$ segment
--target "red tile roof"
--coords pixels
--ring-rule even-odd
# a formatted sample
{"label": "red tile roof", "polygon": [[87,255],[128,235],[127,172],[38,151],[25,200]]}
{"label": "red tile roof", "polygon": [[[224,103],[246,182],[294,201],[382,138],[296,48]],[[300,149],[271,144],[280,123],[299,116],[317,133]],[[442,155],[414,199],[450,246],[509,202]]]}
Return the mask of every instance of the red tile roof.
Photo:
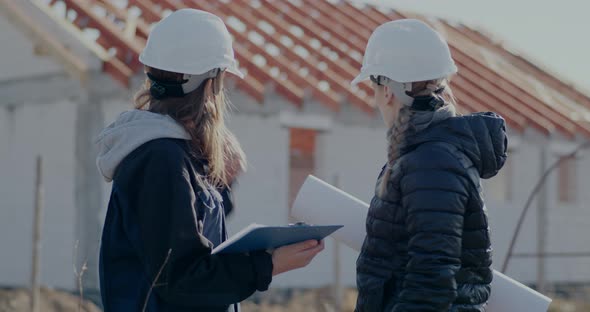
{"label": "red tile roof", "polygon": [[[577,134],[590,138],[590,97],[524,58],[509,51],[482,33],[463,25],[392,10],[386,11],[370,6],[359,6],[347,1],[323,0],[128,0],[50,0],[48,6],[61,1],[70,13],[63,17],[81,30],[92,28],[99,30],[100,34],[96,42],[105,50],[113,52],[114,56],[104,61],[104,71],[123,84],[128,85],[130,77],[141,69],[138,56],[146,41],[150,26],[170,11],[188,7],[209,11],[223,18],[235,39],[234,48],[241,68],[249,74],[245,80],[236,81],[236,86],[261,103],[265,97],[265,85],[272,85],[275,91],[299,107],[308,94],[336,112],[345,101],[370,114],[375,113],[370,104],[371,89],[369,84],[362,84],[351,90],[349,83],[361,67],[362,57],[368,38],[375,27],[389,20],[412,17],[424,20],[444,35],[450,44],[453,56],[459,68],[459,73],[452,81],[453,89],[463,112],[494,110],[505,117],[512,129],[519,131],[531,127],[547,135],[558,133],[570,139]],[[126,36],[131,20],[135,20],[135,31]],[[128,18],[136,12],[140,13],[137,19]]]}

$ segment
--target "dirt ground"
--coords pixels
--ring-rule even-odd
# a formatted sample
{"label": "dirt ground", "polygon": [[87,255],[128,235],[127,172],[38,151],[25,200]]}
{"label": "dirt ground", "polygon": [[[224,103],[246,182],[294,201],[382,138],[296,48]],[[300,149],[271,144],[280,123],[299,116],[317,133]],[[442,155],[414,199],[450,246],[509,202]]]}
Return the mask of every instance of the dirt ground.
{"label": "dirt ground", "polygon": [[[250,300],[242,304],[242,308],[243,312],[329,312],[336,311],[335,309],[330,290],[326,289],[295,291],[286,292],[279,290],[271,290],[266,293],[257,294]],[[590,296],[581,296],[575,299],[571,298],[567,300],[563,299],[555,299],[552,303],[548,312],[590,312]],[[342,304],[342,312],[353,312],[357,295],[356,290],[348,289],[344,292]]]}
{"label": "dirt ground", "polygon": [[[310,290],[271,290],[265,293],[257,293],[250,299],[242,304],[242,312],[330,312],[337,311],[329,288]],[[86,301],[80,310],[79,297],[65,292],[44,288],[41,290],[42,296],[40,312],[102,312],[96,305]],[[29,312],[29,292],[24,289],[18,289],[0,288],[0,312]],[[590,312],[590,297],[585,300],[570,300],[556,299],[551,306],[549,312]],[[354,289],[348,289],[343,292],[342,308],[341,312],[353,312],[357,294]]]}
{"label": "dirt ground", "polygon": [[[336,311],[332,297],[331,290],[327,288],[322,289],[308,290],[293,290],[289,291],[281,290],[273,290],[263,293],[258,293],[241,305],[243,312],[329,312]],[[341,312],[353,312],[357,296],[356,290],[348,289],[343,292],[342,299]]]}
{"label": "dirt ground", "polygon": [[[577,301],[557,299],[553,301],[550,307],[549,312],[590,312],[590,302]],[[590,298],[587,299],[590,300]]]}
{"label": "dirt ground", "polygon": [[[76,312],[80,311],[87,312],[100,312],[101,310],[95,305],[86,301],[81,308],[79,305],[80,303],[79,297],[69,294],[69,293],[46,288],[41,288],[41,297],[40,312]],[[27,289],[20,289],[0,288],[0,312],[21,312],[30,311],[30,295]]]}

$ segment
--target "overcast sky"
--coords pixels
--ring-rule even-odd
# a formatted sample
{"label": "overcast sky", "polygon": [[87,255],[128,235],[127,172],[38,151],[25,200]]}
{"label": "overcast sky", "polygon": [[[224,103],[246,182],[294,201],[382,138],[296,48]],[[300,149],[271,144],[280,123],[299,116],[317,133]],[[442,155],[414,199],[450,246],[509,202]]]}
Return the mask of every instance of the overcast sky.
{"label": "overcast sky", "polygon": [[485,29],[490,32],[533,61],[542,65],[566,80],[577,85],[590,94],[590,0],[454,0],[353,0],[357,2],[375,3],[418,13],[423,13],[448,18]]}

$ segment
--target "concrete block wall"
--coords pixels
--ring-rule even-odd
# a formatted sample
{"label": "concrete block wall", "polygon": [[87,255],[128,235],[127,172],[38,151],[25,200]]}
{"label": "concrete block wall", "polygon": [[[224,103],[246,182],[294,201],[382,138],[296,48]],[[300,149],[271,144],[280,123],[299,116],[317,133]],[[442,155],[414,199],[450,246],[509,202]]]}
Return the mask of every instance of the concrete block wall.
{"label": "concrete block wall", "polygon": [[[72,266],[75,240],[79,239],[76,222],[80,207],[76,207],[76,142],[78,106],[83,99],[70,98],[59,101],[43,102],[37,101],[0,103],[0,245],[4,249],[0,256],[0,284],[27,285],[31,247],[34,170],[34,156],[40,152],[44,157],[45,163],[46,208],[43,226],[44,230],[42,281],[51,286],[63,288],[74,288],[74,278]],[[229,121],[229,126],[236,134],[249,158],[249,171],[240,178],[236,191],[237,209],[229,224],[230,232],[234,233],[251,223],[276,224],[288,224],[288,131],[277,112],[262,113],[256,110],[256,103],[247,103],[249,109],[244,109],[243,95],[238,92],[232,98],[238,108]],[[385,160],[385,130],[374,124],[353,124],[337,121],[319,133],[317,145],[317,176],[368,202],[374,191],[375,180]],[[539,176],[540,146],[547,145],[542,141],[522,139],[522,145],[512,153],[513,200],[505,201],[487,198],[495,247],[495,264],[499,266],[505,256],[507,245],[527,196]],[[581,186],[577,203],[572,205],[563,205],[556,202],[556,179],[552,176],[547,186],[549,197],[547,251],[584,251],[587,246],[584,239],[588,233],[589,211],[586,204],[590,196]],[[333,278],[333,243],[328,239],[326,250],[308,268],[278,277],[272,284],[276,287],[324,286],[331,283]],[[573,258],[569,259],[552,259],[547,261],[547,279],[551,281],[590,281],[589,258]],[[131,93],[120,97],[105,99],[97,102],[105,126],[116,118],[119,113],[132,107]],[[517,253],[532,253],[536,251],[536,209],[532,206],[517,244]],[[536,275],[536,259],[514,258],[507,273],[518,279],[527,282],[534,282]],[[340,250],[343,283],[354,286],[356,253],[343,246]],[[110,184],[101,183],[102,200],[98,210],[87,212],[89,218],[101,219],[104,214],[110,190]],[[578,161],[580,185],[584,184],[590,173],[590,158],[584,157]],[[284,106],[283,102],[265,104]]]}

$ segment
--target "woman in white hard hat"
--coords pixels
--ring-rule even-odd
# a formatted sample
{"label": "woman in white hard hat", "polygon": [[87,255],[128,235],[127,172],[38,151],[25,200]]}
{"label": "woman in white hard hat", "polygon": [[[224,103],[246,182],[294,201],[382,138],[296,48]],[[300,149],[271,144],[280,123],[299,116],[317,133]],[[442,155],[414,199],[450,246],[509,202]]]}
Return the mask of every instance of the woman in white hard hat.
{"label": "woman in white hard hat", "polygon": [[280,248],[271,253],[262,251],[246,254],[212,255],[211,250],[227,238],[222,198],[218,190],[227,188],[236,175],[245,169],[245,158],[239,144],[224,124],[226,105],[223,88],[225,73],[243,76],[236,66],[230,35],[221,19],[207,12],[185,9],[172,13],[153,28],[140,60],[145,66],[148,78],[144,87],[136,96],[137,109],[124,113],[100,134],[98,141],[100,153],[97,159],[98,168],[107,181],[114,181],[102,237],[100,261],[100,281],[104,311],[238,311],[238,303],[257,291],[265,291],[269,286],[272,276],[307,265],[323,248],[323,242],[311,241]]}
{"label": "woman in white hard hat", "polygon": [[480,178],[490,178],[497,174],[505,162],[507,142],[504,119],[493,113],[482,113],[458,117],[448,80],[457,70],[446,42],[438,33],[421,21],[408,19],[385,23],[375,30],[369,40],[360,74],[352,84],[371,78],[375,92],[374,101],[381,113],[388,129],[387,135],[388,143],[387,163],[378,178],[375,195],[371,203],[366,222],[367,235],[357,262],[357,284],[359,291],[356,311],[483,311],[490,294],[492,251],[487,218]]}

